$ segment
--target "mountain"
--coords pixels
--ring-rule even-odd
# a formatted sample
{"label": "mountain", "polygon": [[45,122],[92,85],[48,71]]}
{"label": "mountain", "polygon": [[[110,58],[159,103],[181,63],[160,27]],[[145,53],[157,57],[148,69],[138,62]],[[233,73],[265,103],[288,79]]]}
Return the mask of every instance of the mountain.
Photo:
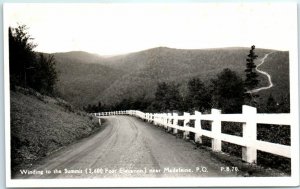
{"label": "mountain", "polygon": [[[103,61],[103,59],[94,56],[87,53],[79,53],[85,56],[77,56],[77,53],[71,52],[69,53],[64,53],[54,54],[56,62],[56,66],[58,73],[58,79],[59,79],[57,87],[59,92],[61,96],[72,104],[78,107],[82,107],[88,104],[98,102],[98,96],[112,83],[117,79],[119,75],[123,75],[123,71],[119,69],[110,67],[99,63]],[[72,55],[76,55],[74,59]]]}
{"label": "mountain", "polygon": [[[64,98],[74,104],[80,107],[90,104],[94,104],[100,101],[106,104],[113,104],[125,98],[136,98],[142,96],[149,98],[154,96],[157,83],[163,81],[184,84],[192,77],[200,77],[203,81],[208,82],[225,68],[229,68],[243,77],[245,76],[244,70],[246,63],[246,59],[249,52],[249,48],[227,48],[205,49],[190,50],[184,49],[175,49],[164,47],[160,47],[123,55],[108,57],[102,57],[97,55],[81,52],[56,53],[54,55],[57,61],[57,67],[59,71],[59,83],[58,88]],[[281,96],[289,87],[289,65],[288,52],[277,51],[268,49],[256,49],[256,54],[258,55],[257,64],[259,63],[259,58],[262,58],[266,53],[275,52],[270,56],[270,60],[266,60],[261,69],[268,69],[274,76],[274,86],[272,89],[274,97]],[[266,85],[268,82],[266,76],[260,75],[261,85]],[[269,91],[262,91],[263,96],[267,96]],[[278,79],[275,75],[279,75],[283,78]]]}
{"label": "mountain", "polygon": [[103,58],[99,55],[86,52],[82,51],[70,51],[72,52],[68,52],[54,53],[53,54],[55,57],[57,61],[61,62],[68,61],[72,60],[73,62],[82,63],[96,63],[100,62],[105,59]]}

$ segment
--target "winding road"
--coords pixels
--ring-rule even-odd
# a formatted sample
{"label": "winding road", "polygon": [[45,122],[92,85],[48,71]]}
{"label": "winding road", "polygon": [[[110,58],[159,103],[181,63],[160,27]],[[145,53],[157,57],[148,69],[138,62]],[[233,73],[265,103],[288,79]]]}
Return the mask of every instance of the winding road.
{"label": "winding road", "polygon": [[270,75],[266,72],[259,69],[258,69],[265,61],[270,54],[274,53],[276,52],[272,52],[265,54],[265,55],[261,60],[261,62],[258,66],[257,64],[256,71],[262,74],[267,76],[269,84],[268,86],[262,87],[255,89],[247,91],[247,93],[254,93],[258,92],[262,90],[271,89],[269,88],[273,87],[272,78],[271,80],[271,75]]}
{"label": "winding road", "polygon": [[119,177],[209,177],[240,176],[238,171],[221,171],[226,167],[230,167],[213,157],[209,151],[199,148],[195,148],[195,145],[190,142],[177,138],[173,135],[166,132],[162,129],[138,119],[134,117],[126,116],[107,116],[103,125],[103,129],[93,135],[63,149],[51,155],[38,163],[35,167],[28,170],[24,170],[15,176],[15,178],[101,178],[106,177],[108,178]]}

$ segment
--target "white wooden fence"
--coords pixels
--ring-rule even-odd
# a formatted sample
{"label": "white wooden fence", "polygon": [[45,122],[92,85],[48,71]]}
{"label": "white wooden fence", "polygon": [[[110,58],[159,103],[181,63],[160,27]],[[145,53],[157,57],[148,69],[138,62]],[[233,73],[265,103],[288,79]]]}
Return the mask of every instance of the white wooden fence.
{"label": "white wooden fence", "polygon": [[[221,151],[221,142],[223,141],[242,146],[242,159],[247,162],[252,163],[256,163],[257,159],[257,150],[289,158],[291,158],[291,146],[278,144],[257,140],[257,124],[291,125],[292,119],[290,114],[257,114],[256,108],[244,105],[242,108],[242,114],[221,114],[221,111],[217,109],[212,109],[211,114],[202,114],[196,111],[194,115],[190,115],[189,113],[185,113],[181,116],[175,113],[146,113],[134,110],[119,111],[95,113],[95,116],[124,115],[129,115],[138,117],[147,121],[164,127],[169,130],[173,130],[174,134],[180,130],[184,132],[184,136],[187,136],[191,132],[195,133],[195,142],[202,143],[201,137],[204,136],[211,138],[212,142],[212,151]],[[243,124],[243,131],[242,137],[226,134],[221,132],[221,121],[232,122],[238,122]],[[201,120],[211,121],[211,131],[202,129],[201,126]],[[178,120],[183,120],[183,126],[178,125]],[[189,124],[192,119],[194,123],[194,128]]]}

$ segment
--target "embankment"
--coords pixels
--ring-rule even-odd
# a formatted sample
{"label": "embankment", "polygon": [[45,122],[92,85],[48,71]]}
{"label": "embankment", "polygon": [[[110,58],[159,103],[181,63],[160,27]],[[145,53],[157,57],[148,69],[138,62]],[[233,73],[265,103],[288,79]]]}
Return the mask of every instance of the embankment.
{"label": "embankment", "polygon": [[11,91],[10,97],[11,111],[11,129],[11,163],[12,173],[13,173],[20,168],[30,167],[38,160],[50,154],[59,149],[90,135],[98,130],[99,128],[98,120],[92,116],[78,110],[75,110],[71,105],[60,99],[42,95],[32,90],[18,88],[16,91]]}

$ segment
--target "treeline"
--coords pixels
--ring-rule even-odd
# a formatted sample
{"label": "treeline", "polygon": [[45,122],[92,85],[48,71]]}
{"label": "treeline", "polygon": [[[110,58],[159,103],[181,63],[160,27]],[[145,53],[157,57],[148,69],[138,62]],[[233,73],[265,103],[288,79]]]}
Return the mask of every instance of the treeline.
{"label": "treeline", "polygon": [[290,113],[290,105],[289,92],[277,102],[271,94],[265,102],[260,99],[258,93],[253,93],[250,91],[256,88],[260,82],[256,69],[255,60],[258,57],[255,53],[255,46],[253,45],[250,49],[249,53],[246,59],[245,80],[244,80],[235,72],[227,68],[220,73],[216,75],[216,77],[205,83],[198,78],[192,78],[187,83],[187,92],[183,94],[180,90],[180,85],[175,83],[165,83],[167,82],[158,83],[156,90],[154,99],[147,99],[143,97],[134,100],[132,99],[124,99],[119,103],[113,106],[103,106],[89,105],[83,108],[89,112],[96,112],[116,110],[124,110],[133,109],[148,112],[171,112],[175,111],[182,112],[190,112],[199,111],[203,113],[209,113],[212,108],[220,109],[224,113],[242,113],[242,105],[249,105],[257,108],[257,111],[261,113]]}
{"label": "treeline", "polygon": [[37,45],[33,42],[33,38],[29,34],[27,31],[28,28],[24,25],[20,25],[15,28],[9,27],[9,62],[10,82],[10,86],[13,91],[16,86],[27,88],[31,88],[43,94],[51,95],[55,95],[55,85],[57,81],[57,73],[55,67],[55,61],[52,55],[47,56],[41,53],[34,52],[34,49]]}
{"label": "treeline", "polygon": [[242,113],[242,105],[246,104],[251,105],[255,104],[259,112],[272,113],[289,113],[289,93],[278,101],[270,94],[269,98],[262,102],[257,101],[258,95],[251,95],[246,92],[245,82],[243,80],[237,73],[229,69],[225,69],[220,73],[216,77],[205,83],[198,78],[191,78],[186,85],[186,92],[182,92],[182,86],[173,82],[169,83],[165,82],[158,83],[156,88],[155,97],[151,99],[149,99],[142,97],[135,99],[130,98],[128,99],[124,99],[120,102],[112,106],[108,106],[102,105],[99,101],[98,105],[89,105],[84,109],[89,112],[95,112],[108,111],[133,109],[148,112],[171,112],[175,111],[182,112],[190,112],[199,111],[203,113],[210,113],[211,108],[221,109],[223,113]]}

